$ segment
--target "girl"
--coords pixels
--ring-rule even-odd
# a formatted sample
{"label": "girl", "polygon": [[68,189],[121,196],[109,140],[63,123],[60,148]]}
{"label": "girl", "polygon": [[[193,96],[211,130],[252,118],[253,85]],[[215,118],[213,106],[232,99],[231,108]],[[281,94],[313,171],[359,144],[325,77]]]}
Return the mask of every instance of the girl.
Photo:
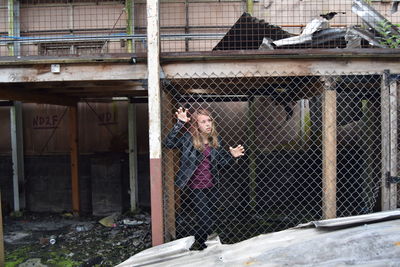
{"label": "girl", "polygon": [[[214,222],[214,213],[217,191],[215,186],[219,179],[219,168],[235,161],[233,159],[244,155],[244,148],[241,144],[234,148],[229,147],[229,154],[222,146],[221,140],[216,131],[214,122],[210,112],[204,109],[200,109],[193,113],[190,119],[188,116],[188,110],[180,107],[176,113],[178,121],[167,136],[165,143],[166,148],[179,148],[181,153],[180,167],[176,177],[175,184],[182,189],[189,189],[189,199],[198,223],[198,228],[194,235],[202,248],[204,248],[207,235],[211,233]],[[190,122],[189,130],[180,135],[179,134],[184,125]]]}

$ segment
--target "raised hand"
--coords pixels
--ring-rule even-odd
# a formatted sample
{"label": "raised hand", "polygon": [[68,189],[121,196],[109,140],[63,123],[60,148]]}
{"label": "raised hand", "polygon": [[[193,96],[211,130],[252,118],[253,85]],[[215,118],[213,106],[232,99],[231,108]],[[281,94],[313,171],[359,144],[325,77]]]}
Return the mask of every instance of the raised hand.
{"label": "raised hand", "polygon": [[179,107],[177,111],[178,112],[175,112],[176,115],[179,120],[185,123],[190,121],[190,118],[188,116],[188,110],[186,109],[181,108],[183,107]]}
{"label": "raised hand", "polygon": [[232,156],[235,158],[239,157],[244,155],[244,151],[245,151],[243,146],[242,145],[238,145],[236,148],[230,147],[229,146],[229,150]]}

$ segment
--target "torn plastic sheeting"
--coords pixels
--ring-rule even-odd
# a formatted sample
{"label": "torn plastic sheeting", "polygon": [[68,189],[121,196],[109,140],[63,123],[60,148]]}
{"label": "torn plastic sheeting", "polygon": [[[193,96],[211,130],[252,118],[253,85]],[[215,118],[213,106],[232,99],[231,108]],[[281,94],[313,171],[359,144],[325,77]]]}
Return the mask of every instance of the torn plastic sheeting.
{"label": "torn plastic sheeting", "polygon": [[[325,266],[352,265],[397,266],[400,261],[400,219],[329,231],[319,230],[319,228],[306,228],[290,229],[274,233],[261,235],[232,245],[215,244],[202,251],[188,251],[189,243],[189,238],[181,239],[146,250],[121,263],[118,267],[137,266],[249,266],[277,266],[288,265]],[[381,213],[376,215],[370,214],[376,219],[388,218],[394,214]],[[361,215],[362,220],[366,219],[365,215]],[[183,247],[187,250],[178,249]],[[174,256],[173,251],[177,251]]]}
{"label": "torn plastic sheeting", "polygon": [[328,42],[335,39],[344,38],[348,30],[344,29],[329,28],[327,29],[320,30],[311,34],[304,34],[297,36],[287,38],[275,41],[271,41],[270,39],[266,38],[263,39],[263,43],[260,47],[260,49],[264,48],[271,49],[275,46],[276,47],[280,47],[289,45],[304,44],[312,44],[316,45]]}

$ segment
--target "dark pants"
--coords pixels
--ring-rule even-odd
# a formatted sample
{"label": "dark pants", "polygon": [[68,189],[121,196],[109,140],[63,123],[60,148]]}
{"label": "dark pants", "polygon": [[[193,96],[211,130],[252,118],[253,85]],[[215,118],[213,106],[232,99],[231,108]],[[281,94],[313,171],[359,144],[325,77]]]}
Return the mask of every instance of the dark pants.
{"label": "dark pants", "polygon": [[195,217],[195,221],[197,222],[197,227],[194,228],[191,234],[195,236],[195,239],[199,242],[200,246],[205,247],[204,243],[206,240],[208,235],[211,234],[214,228],[214,224],[217,218],[216,213],[216,204],[218,199],[217,194],[218,192],[216,186],[208,189],[189,189],[189,198],[190,204],[189,206],[192,210]]}

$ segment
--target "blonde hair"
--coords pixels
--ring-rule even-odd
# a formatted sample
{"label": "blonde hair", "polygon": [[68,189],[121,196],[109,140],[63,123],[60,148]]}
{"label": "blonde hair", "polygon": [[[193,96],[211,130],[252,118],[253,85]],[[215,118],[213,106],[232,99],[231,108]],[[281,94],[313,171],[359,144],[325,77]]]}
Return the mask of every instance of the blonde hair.
{"label": "blonde hair", "polygon": [[198,125],[198,116],[200,115],[204,115],[210,117],[212,122],[211,131],[208,137],[209,145],[210,146],[214,148],[218,148],[219,147],[218,138],[218,134],[215,128],[215,125],[214,120],[209,111],[205,109],[198,109],[192,114],[191,119],[191,126],[189,130],[192,136],[193,140],[193,144],[196,149],[200,151],[204,151],[205,148]]}

